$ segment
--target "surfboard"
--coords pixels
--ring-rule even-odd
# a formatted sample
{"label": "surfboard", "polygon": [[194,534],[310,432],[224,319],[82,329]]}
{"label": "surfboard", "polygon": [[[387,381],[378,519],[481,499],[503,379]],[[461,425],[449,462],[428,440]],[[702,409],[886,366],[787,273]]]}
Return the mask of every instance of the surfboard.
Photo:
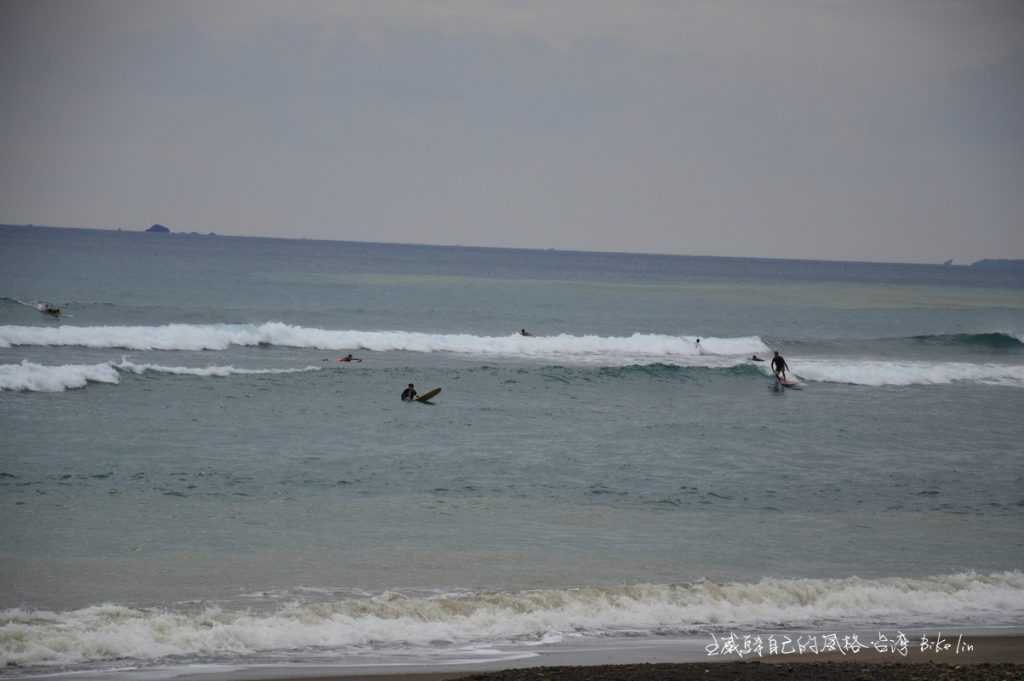
{"label": "surfboard", "polygon": [[436,388],[416,397],[416,401],[421,402],[427,402],[441,392],[441,388]]}
{"label": "surfboard", "polygon": [[786,388],[795,389],[802,389],[802,384],[796,380],[787,378],[787,379],[780,381],[778,383]]}

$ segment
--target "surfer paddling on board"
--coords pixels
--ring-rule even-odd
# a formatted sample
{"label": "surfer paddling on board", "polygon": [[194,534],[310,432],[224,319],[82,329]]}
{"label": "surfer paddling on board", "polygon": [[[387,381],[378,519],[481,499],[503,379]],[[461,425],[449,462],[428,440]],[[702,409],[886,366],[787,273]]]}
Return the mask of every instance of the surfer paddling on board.
{"label": "surfer paddling on board", "polygon": [[414,387],[414,384],[410,383],[404,391],[402,392],[401,397],[402,401],[413,401],[417,397],[417,393]]}
{"label": "surfer paddling on board", "polygon": [[523,329],[522,328],[518,334],[524,337],[531,337],[534,335]]}
{"label": "surfer paddling on board", "polygon": [[354,358],[352,354],[350,353],[346,355],[338,358],[337,359],[338,362],[362,362],[363,360],[359,358]]}
{"label": "surfer paddling on board", "polygon": [[784,383],[786,382],[786,372],[789,368],[785,360],[778,351],[775,351],[771,364],[772,369],[778,381]]}
{"label": "surfer paddling on board", "polygon": [[751,358],[751,361],[758,362],[763,362],[764,360],[756,355],[755,353]]}

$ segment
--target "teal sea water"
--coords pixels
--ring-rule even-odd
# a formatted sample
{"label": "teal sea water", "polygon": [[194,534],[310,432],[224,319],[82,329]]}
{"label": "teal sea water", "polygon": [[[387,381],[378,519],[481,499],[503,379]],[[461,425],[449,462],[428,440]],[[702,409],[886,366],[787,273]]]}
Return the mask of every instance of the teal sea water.
{"label": "teal sea water", "polygon": [[[567,643],[686,639],[712,632],[946,626],[981,628],[1024,625],[1024,276],[1018,271],[955,267],[482,249],[1,227],[0,255],[0,676],[121,669],[186,671],[204,665],[256,665],[309,660],[328,665],[518,658]],[[782,351],[803,389],[777,392],[764,362],[774,349]],[[401,403],[399,393],[407,383],[444,389],[433,405]],[[39,312],[44,301],[64,309],[60,319]],[[336,362],[350,351],[362,362]]]}

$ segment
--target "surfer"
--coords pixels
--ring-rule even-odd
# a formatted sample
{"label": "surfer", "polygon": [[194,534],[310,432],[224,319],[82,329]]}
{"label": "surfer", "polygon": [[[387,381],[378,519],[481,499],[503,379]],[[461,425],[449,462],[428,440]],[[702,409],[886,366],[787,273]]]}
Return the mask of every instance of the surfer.
{"label": "surfer", "polygon": [[417,397],[417,393],[414,387],[414,384],[410,383],[404,391],[402,392],[401,397],[402,401],[412,401]]}
{"label": "surfer", "polygon": [[755,353],[751,358],[751,361],[758,362],[763,362],[764,360],[756,355]]}
{"label": "surfer", "polygon": [[786,379],[786,372],[789,368],[785,360],[778,351],[775,351],[771,364],[772,369],[776,377],[780,382],[784,382]]}
{"label": "surfer", "polygon": [[531,337],[534,335],[524,330],[526,329],[521,329],[520,331],[520,335],[524,337]]}
{"label": "surfer", "polygon": [[364,360],[358,358],[354,358],[352,354],[350,353],[342,357],[338,357],[337,360],[339,362],[360,362]]}
{"label": "surfer", "polygon": [[48,303],[44,303],[40,308],[41,312],[55,317],[59,317],[62,313],[62,310],[58,307],[53,306]]}

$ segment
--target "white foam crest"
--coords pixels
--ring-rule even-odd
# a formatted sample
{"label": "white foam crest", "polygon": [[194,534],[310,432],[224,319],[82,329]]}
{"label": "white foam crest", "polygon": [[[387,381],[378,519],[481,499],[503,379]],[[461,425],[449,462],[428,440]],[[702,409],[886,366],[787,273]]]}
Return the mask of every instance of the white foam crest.
{"label": "white foam crest", "polygon": [[321,370],[325,367],[311,365],[299,368],[263,369],[255,369],[237,368],[231,365],[223,366],[192,367],[178,366],[169,366],[147,363],[135,363],[123,358],[122,361],[112,365],[115,369],[141,375],[150,372],[201,377],[225,377],[233,375],[268,375],[302,373]]}
{"label": "white foam crest", "polygon": [[171,655],[227,656],[310,648],[354,652],[369,646],[418,646],[427,649],[442,644],[528,644],[563,636],[600,635],[623,631],[652,634],[666,631],[693,632],[717,628],[836,628],[873,625],[1016,624],[1024,623],[1024,575],[1018,571],[984,575],[969,573],[921,578],[847,579],[766,579],[753,583],[652,585],[497,593],[465,593],[421,598],[387,592],[371,598],[346,598],[330,602],[288,603],[273,612],[229,611],[210,606],[201,610],[139,609],[107,604],[63,613],[16,610],[0,611],[0,664],[28,665],[70,664],[119,658],[155,659]]}
{"label": "white foam crest", "polygon": [[84,387],[90,382],[117,384],[120,379],[117,371],[108,363],[89,365],[79,365],[73,364],[53,366],[40,365],[26,360],[19,364],[8,364],[0,365],[0,391],[57,392]]}
{"label": "white foam crest", "polygon": [[289,374],[323,370],[323,366],[308,366],[300,368],[266,369],[247,369],[228,366],[186,367],[132,362],[123,358],[119,363],[107,362],[89,365],[42,365],[25,360],[21,364],[0,364],[0,391],[57,392],[84,387],[90,382],[116,384],[120,382],[119,372],[127,372],[139,375],[150,372],[201,377],[224,377],[235,375]]}
{"label": "white foam crest", "polygon": [[734,338],[701,337],[698,345],[696,336],[675,336],[659,334],[636,334],[620,337],[560,335],[554,336],[480,336],[469,334],[436,334],[402,331],[329,330],[269,322],[257,325],[206,325],[172,324],[157,326],[108,326],[86,327],[64,325],[57,327],[23,326],[0,326],[0,347],[23,345],[72,346],[142,350],[223,350],[232,345],[252,346],[264,344],[281,346],[333,350],[360,349],[374,351],[448,352],[469,354],[548,358],[613,358],[618,357],[663,359],[710,356],[744,355],[769,350],[757,336]]}
{"label": "white foam crest", "polygon": [[835,359],[795,359],[789,361],[797,376],[806,380],[872,386],[940,385],[958,382],[969,382],[993,385],[1024,387],[1024,365],[1015,365],[983,363],[914,361],[890,361]]}

